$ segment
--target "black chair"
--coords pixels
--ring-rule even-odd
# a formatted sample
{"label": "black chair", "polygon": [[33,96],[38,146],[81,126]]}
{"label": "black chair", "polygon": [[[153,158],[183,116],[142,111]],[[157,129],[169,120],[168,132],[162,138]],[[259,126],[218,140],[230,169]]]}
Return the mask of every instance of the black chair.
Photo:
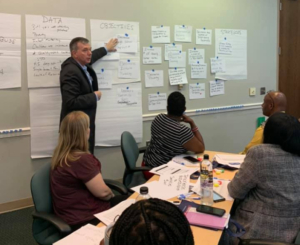
{"label": "black chair", "polygon": [[121,148],[125,164],[125,169],[123,177],[123,183],[127,188],[131,188],[142,184],[146,182],[147,181],[144,176],[142,172],[143,171],[148,171],[152,169],[149,167],[136,167],[136,163],[140,154],[145,152],[146,148],[147,147],[139,148],[138,148],[137,144],[134,138],[130,132],[126,131],[122,133],[121,140]]}
{"label": "black chair", "polygon": [[[33,236],[37,243],[41,245],[51,245],[65,236],[71,233],[72,231],[71,227],[58,217],[54,213],[52,205],[52,200],[50,188],[50,172],[51,164],[47,163],[38,170],[33,176],[31,180],[31,191],[34,204],[36,210],[32,213],[33,219],[32,230]],[[126,195],[128,193],[126,187],[119,182],[111,180],[104,180],[107,185],[115,192]]]}

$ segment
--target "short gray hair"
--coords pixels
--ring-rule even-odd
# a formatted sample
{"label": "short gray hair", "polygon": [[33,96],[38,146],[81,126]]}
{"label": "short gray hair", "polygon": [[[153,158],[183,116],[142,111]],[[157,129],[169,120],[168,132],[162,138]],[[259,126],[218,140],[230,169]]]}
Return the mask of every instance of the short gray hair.
{"label": "short gray hair", "polygon": [[73,39],[72,39],[69,45],[70,51],[71,53],[74,49],[76,52],[77,48],[78,50],[77,43],[81,42],[79,43],[88,44],[89,42],[89,40],[83,37],[77,37]]}

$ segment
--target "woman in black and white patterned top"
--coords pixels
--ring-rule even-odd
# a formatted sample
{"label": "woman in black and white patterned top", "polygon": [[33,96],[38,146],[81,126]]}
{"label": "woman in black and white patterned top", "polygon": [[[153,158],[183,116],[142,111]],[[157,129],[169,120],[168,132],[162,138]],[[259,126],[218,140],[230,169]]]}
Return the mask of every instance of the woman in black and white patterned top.
{"label": "woman in black and white patterned top", "polygon": [[[156,167],[166,163],[176,156],[184,153],[187,151],[192,151],[196,153],[202,153],[205,149],[204,141],[194,121],[189,117],[183,114],[186,109],[185,104],[186,104],[185,97],[179,92],[174,92],[169,95],[167,108],[168,114],[159,114],[152,123],[151,128],[151,139],[150,144],[145,153],[142,165],[153,167]],[[183,122],[190,124],[190,128],[180,123]]]}

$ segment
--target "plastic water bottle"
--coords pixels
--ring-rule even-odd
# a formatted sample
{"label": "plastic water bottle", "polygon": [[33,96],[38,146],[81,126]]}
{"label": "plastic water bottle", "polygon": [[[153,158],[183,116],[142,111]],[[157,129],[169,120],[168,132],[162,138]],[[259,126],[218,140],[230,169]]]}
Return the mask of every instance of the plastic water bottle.
{"label": "plastic water bottle", "polygon": [[151,198],[149,194],[148,193],[148,187],[144,187],[146,186],[140,188],[140,194],[137,196],[136,201],[136,202],[138,201],[145,200]]}
{"label": "plastic water bottle", "polygon": [[201,183],[201,204],[206,205],[212,206],[213,204],[213,171],[212,164],[209,160],[209,155],[205,154],[204,157],[204,159],[201,164],[201,178],[200,176]]}

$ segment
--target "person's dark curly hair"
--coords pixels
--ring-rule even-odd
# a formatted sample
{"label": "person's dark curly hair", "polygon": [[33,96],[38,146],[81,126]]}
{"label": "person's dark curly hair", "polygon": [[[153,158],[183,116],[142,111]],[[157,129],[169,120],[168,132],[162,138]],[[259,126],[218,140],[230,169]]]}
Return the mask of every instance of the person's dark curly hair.
{"label": "person's dark curly hair", "polygon": [[190,226],[184,214],[174,205],[166,201],[154,198],[155,199],[151,199],[139,201],[126,209],[116,222],[112,230],[109,240],[109,245],[194,245],[194,240]]}
{"label": "person's dark curly hair", "polygon": [[169,115],[176,116],[182,116],[186,108],[185,105],[186,105],[186,101],[184,95],[179,92],[175,91],[170,94],[167,101],[167,110]]}

